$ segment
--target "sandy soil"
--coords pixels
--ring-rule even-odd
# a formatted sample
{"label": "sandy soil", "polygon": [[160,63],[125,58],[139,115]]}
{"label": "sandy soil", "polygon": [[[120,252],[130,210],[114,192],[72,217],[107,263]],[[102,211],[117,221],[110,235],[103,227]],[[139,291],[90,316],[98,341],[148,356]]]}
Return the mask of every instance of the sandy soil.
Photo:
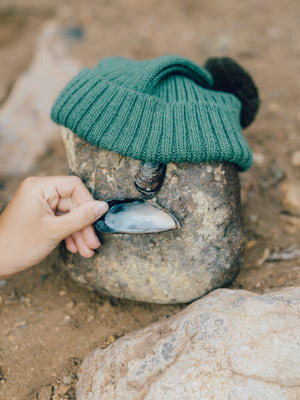
{"label": "sandy soil", "polygon": [[[288,204],[281,201],[284,195],[283,183],[300,185],[300,167],[293,165],[292,154],[300,148],[300,125],[299,100],[300,10],[297,0],[276,1],[266,0],[239,1],[155,0],[101,0],[71,1],[64,5],[57,1],[35,0],[20,1],[16,0],[0,0],[0,104],[5,101],[15,80],[28,65],[32,56],[37,35],[46,19],[55,18],[69,25],[81,25],[84,29],[84,37],[73,49],[74,55],[86,65],[91,66],[104,56],[117,55],[139,58],[149,58],[168,53],[182,54],[202,64],[208,56],[228,55],[236,59],[252,73],[260,90],[262,105],[255,123],[244,133],[256,156],[254,166],[247,172],[241,175],[243,207],[247,245],[244,264],[232,287],[258,292],[265,292],[276,288],[300,285],[300,259],[272,262],[266,261],[269,252],[280,251],[300,242],[300,217]],[[99,346],[105,347],[124,334],[176,313],[184,305],[164,306],[124,301],[102,296],[88,291],[72,281],[61,268],[57,251],[40,265],[7,281],[0,281],[0,398],[7,400],[37,399],[42,400],[75,399],[76,370],[85,355]],[[66,174],[66,161],[61,142],[57,140],[46,152],[37,164],[37,175]],[[4,207],[23,176],[0,179],[0,212]]]}

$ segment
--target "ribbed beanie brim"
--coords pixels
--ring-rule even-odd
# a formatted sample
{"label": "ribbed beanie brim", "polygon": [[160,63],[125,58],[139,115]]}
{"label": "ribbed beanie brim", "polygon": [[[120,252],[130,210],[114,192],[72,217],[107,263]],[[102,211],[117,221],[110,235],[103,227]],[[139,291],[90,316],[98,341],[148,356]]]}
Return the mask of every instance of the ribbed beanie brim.
{"label": "ribbed beanie brim", "polygon": [[141,160],[166,163],[173,162],[193,162],[226,161],[237,164],[242,171],[248,169],[252,163],[252,153],[243,136],[240,124],[240,101],[231,94],[211,90],[213,79],[208,71],[180,56],[164,56],[153,60],[135,61],[117,57],[105,59],[92,69],[83,69],[63,90],[57,99],[51,111],[51,117],[55,122],[68,128],[82,138],[93,144],[128,157]]}

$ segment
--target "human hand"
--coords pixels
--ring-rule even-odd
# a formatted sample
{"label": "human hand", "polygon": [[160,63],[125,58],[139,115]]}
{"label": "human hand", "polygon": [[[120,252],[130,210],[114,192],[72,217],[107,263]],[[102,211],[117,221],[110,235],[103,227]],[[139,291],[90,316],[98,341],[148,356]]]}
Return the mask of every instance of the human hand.
{"label": "human hand", "polygon": [[91,257],[100,244],[92,224],[108,210],[108,203],[95,201],[80,179],[75,176],[59,176],[57,177],[37,177],[25,179],[18,188],[10,202],[0,217],[0,278],[8,277],[40,262],[64,239],[68,250],[73,253],[79,252],[83,257]]}

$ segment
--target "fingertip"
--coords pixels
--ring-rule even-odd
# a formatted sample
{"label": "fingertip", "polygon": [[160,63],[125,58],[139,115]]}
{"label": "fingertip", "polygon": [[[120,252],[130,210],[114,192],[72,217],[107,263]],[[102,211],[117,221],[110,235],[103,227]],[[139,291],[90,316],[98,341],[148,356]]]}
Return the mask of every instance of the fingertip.
{"label": "fingertip", "polygon": [[101,245],[101,243],[99,239],[95,233],[94,233],[91,239],[92,239],[91,242],[90,248],[94,249],[98,249]]}
{"label": "fingertip", "polygon": [[72,253],[76,253],[78,252],[78,248],[73,238],[69,236],[65,239],[65,243],[67,250],[71,252]]}
{"label": "fingertip", "polygon": [[99,248],[101,244],[93,226],[91,225],[82,230],[82,236],[85,243],[87,247],[92,248],[90,249],[95,249]]}
{"label": "fingertip", "polygon": [[98,240],[98,242],[94,244],[91,246],[89,247],[94,250],[95,250],[99,248],[100,246],[101,248],[101,244]]}
{"label": "fingertip", "polygon": [[95,214],[96,218],[100,218],[101,216],[107,212],[109,207],[107,203],[103,201],[99,201],[94,207],[93,209]]}
{"label": "fingertip", "polygon": [[79,253],[82,257],[87,258],[91,258],[94,254],[94,252],[90,245],[87,245],[85,241],[83,236],[83,232],[79,231],[81,232],[76,232],[73,236],[74,239],[78,248]]}
{"label": "fingertip", "polygon": [[90,258],[94,255],[94,251],[91,249],[86,249],[88,248],[80,250],[80,255],[85,258]]}

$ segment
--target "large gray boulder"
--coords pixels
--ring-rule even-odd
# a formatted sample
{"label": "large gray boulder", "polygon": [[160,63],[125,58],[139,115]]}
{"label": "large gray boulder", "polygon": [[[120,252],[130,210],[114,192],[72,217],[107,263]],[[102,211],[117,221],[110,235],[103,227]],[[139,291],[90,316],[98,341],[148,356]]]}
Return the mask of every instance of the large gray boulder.
{"label": "large gray boulder", "polygon": [[104,350],[99,348],[85,359],[80,369],[77,390],[78,400],[154,400],[248,400],[252,399],[275,400],[295,400],[300,398],[300,287],[284,289],[278,292],[260,295],[240,290],[219,289],[191,305],[175,316],[158,322],[144,329],[121,338]]}
{"label": "large gray boulder", "polygon": [[[100,238],[103,244],[100,249],[92,259],[86,259],[62,250],[65,267],[73,278],[88,288],[113,296],[148,302],[165,303],[189,302],[216,288],[230,283],[237,273],[242,260],[244,245],[240,205],[240,187],[237,169],[233,164],[216,162],[199,164],[168,164],[166,175],[162,188],[151,202],[158,204],[175,215],[181,225],[180,229],[161,233],[149,234],[102,234]],[[142,197],[134,185],[134,177],[139,167],[140,162],[94,146],[84,141],[66,128],[62,128],[62,134],[65,143],[70,173],[80,176],[95,198],[103,200]]]}

